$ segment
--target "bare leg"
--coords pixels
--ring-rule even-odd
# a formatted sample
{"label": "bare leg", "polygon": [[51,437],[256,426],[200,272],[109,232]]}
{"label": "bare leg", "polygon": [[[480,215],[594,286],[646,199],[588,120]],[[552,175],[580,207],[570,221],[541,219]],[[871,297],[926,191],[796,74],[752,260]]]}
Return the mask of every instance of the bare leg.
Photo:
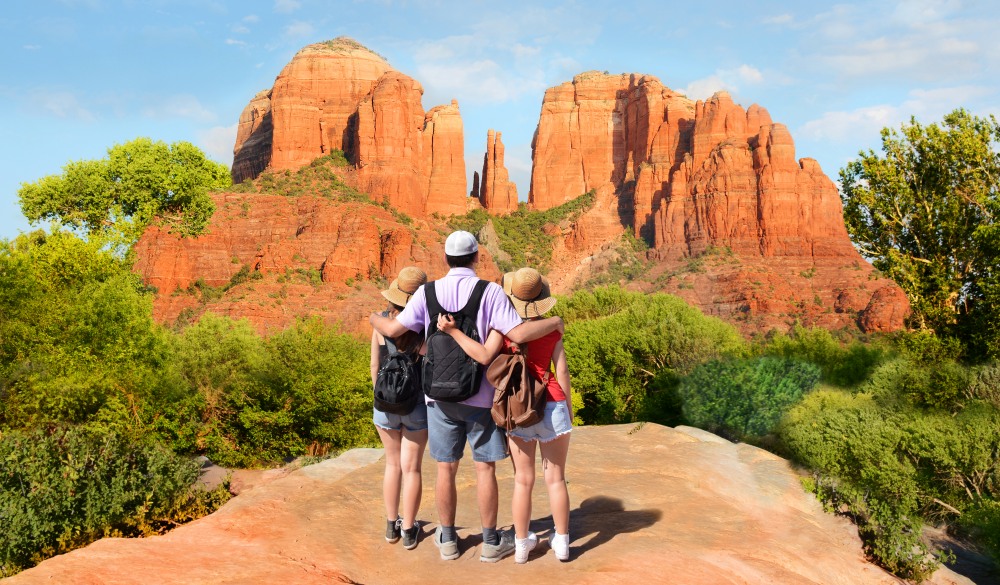
{"label": "bare leg", "polygon": [[498,486],[496,478],[496,462],[475,462],[477,481],[477,499],[481,520],[481,526],[485,528],[496,528],[498,513]]}
{"label": "bare leg", "polygon": [[542,460],[543,472],[549,496],[550,508],[552,514],[556,532],[560,534],[568,534],[569,514],[569,496],[565,478],[565,468],[570,441],[570,434],[565,434],[540,445]]}
{"label": "bare leg", "polygon": [[403,521],[402,528],[408,529],[413,527],[420,504],[422,493],[422,474],[421,470],[423,454],[428,438],[428,430],[410,431],[403,428],[400,457],[403,491],[402,495]]}
{"label": "bare leg", "polygon": [[384,447],[385,455],[385,466],[383,482],[383,496],[387,520],[395,521],[398,515],[399,502],[402,473],[400,462],[402,431],[387,430],[380,427],[376,427]]}
{"label": "bare leg", "polygon": [[527,538],[532,506],[531,496],[535,480],[535,459],[536,441],[523,441],[510,436],[509,440],[511,456],[515,467],[515,482],[512,500],[512,512],[515,530],[515,536],[522,539]]}
{"label": "bare leg", "polygon": [[456,477],[460,461],[453,462],[438,462],[435,495],[439,521],[442,526],[454,526],[456,513],[457,501]]}

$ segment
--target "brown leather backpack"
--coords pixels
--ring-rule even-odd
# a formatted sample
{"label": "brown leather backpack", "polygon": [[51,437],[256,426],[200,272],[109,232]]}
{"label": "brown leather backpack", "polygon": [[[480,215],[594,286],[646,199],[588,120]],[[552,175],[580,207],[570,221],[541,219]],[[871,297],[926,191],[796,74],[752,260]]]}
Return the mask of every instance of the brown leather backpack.
{"label": "brown leather backpack", "polygon": [[547,397],[546,389],[550,373],[546,373],[544,380],[538,380],[527,365],[522,349],[512,354],[499,354],[486,370],[486,378],[495,388],[494,400],[491,409],[491,415],[498,426],[507,430],[534,425],[542,420]]}

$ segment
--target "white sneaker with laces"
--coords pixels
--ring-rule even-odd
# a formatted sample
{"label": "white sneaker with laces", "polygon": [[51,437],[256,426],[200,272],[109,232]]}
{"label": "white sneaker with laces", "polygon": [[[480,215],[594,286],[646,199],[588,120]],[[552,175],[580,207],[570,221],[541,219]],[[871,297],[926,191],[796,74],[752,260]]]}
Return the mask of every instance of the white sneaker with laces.
{"label": "white sneaker with laces", "polygon": [[569,534],[562,534],[554,533],[550,538],[550,546],[558,560],[565,561],[569,559]]}
{"label": "white sneaker with laces", "polygon": [[538,539],[535,533],[529,531],[527,537],[523,539],[515,538],[515,562],[518,564],[523,564],[527,562],[529,554],[537,545]]}

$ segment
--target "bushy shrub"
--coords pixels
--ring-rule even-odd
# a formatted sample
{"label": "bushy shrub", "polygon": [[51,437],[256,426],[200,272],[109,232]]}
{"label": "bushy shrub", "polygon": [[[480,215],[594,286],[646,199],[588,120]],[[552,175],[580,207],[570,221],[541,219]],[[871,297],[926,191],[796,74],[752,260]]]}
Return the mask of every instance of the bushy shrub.
{"label": "bushy shrub", "polygon": [[827,329],[795,327],[789,335],[779,333],[770,338],[761,351],[766,355],[774,355],[815,364],[821,369],[823,383],[845,388],[854,386],[866,380],[874,368],[886,358],[887,350],[878,345],[863,343],[855,340],[845,344],[838,341]]}
{"label": "bushy shrub", "polygon": [[962,408],[970,381],[970,371],[953,360],[947,359],[934,363],[913,360],[912,358],[900,357],[885,363],[876,368],[867,382],[859,388],[872,395],[885,405],[893,404],[901,408],[909,404],[943,409],[955,412]]}
{"label": "bushy shrub", "polygon": [[678,392],[683,402],[683,413],[692,424],[712,430],[725,430],[746,438],[759,437],[770,432],[787,409],[814,388],[820,377],[820,368],[808,363],[773,357],[762,357],[753,359],[714,360],[698,366],[681,381]]}
{"label": "bushy shrub", "polygon": [[[835,507],[846,506],[857,522],[869,554],[894,573],[917,580],[929,574],[937,564],[919,539],[922,516],[941,519],[943,513],[951,514],[941,503],[958,510],[989,510],[1000,494],[1000,409],[981,401],[974,401],[958,412],[916,405],[903,399],[887,403],[883,398],[866,393],[853,394],[831,390],[814,392],[790,410],[780,425],[780,436],[794,458],[824,476],[819,493]],[[972,528],[992,525],[989,513],[978,520],[974,518],[963,520]],[[908,360],[893,361],[891,378],[897,379]]]}
{"label": "bushy shrub", "polygon": [[199,475],[199,465],[194,461],[174,455],[170,450],[134,437],[96,433],[80,428],[57,426],[26,432],[11,432],[0,435],[0,518],[0,576],[9,576],[46,558],[87,544],[104,536],[128,536],[153,534],[171,525],[210,513],[228,499],[228,485],[211,492],[192,486]]}
{"label": "bushy shrub", "polygon": [[612,286],[589,292],[577,292],[573,296],[561,299],[556,309],[568,322],[564,341],[574,390],[582,395],[584,406],[578,414],[585,422],[602,424],[643,420],[677,423],[678,417],[674,376],[690,371],[697,364],[714,358],[746,354],[747,345],[732,326],[712,317],[708,317],[679,298],[663,294],[646,295]]}

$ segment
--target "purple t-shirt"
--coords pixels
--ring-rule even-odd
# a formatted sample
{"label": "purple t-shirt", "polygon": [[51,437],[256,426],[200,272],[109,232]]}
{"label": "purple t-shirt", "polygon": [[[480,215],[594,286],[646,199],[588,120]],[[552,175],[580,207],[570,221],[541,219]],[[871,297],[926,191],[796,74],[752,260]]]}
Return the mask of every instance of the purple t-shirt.
{"label": "purple t-shirt", "polygon": [[[512,329],[523,322],[501,287],[495,283],[490,283],[485,289],[477,318],[477,329],[483,343],[492,329],[505,335]],[[444,310],[451,312],[457,311],[464,307],[479,279],[471,268],[452,268],[446,276],[436,281],[435,290],[438,302]],[[411,297],[403,311],[396,316],[397,321],[412,331],[428,331],[430,319],[425,296],[425,287],[421,286]],[[492,407],[494,389],[484,376],[478,393],[462,403],[471,406],[486,408]]]}

